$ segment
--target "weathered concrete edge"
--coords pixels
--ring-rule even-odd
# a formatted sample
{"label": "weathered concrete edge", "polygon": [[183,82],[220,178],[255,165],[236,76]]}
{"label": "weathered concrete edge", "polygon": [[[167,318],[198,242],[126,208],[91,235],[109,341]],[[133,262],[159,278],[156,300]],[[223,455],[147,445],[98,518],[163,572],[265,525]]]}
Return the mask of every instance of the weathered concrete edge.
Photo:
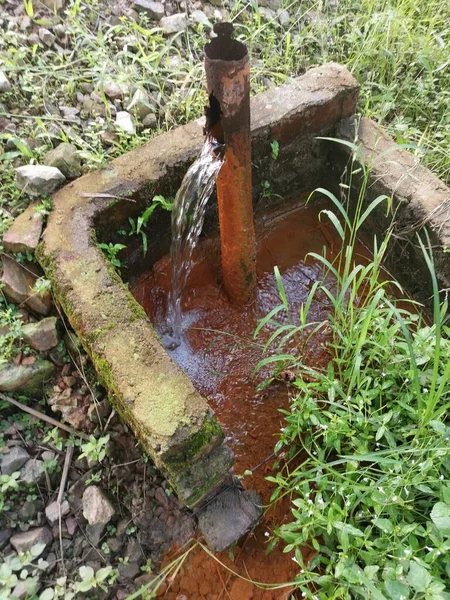
{"label": "weathered concrete edge", "polygon": [[[130,201],[95,197],[95,193],[128,194],[145,188],[149,189],[168,173],[170,169],[193,160],[202,143],[202,129],[200,120],[151,140],[144,146],[117,159],[105,168],[81,178],[53,195],[54,208],[37,255],[48,277],[52,282],[55,295],[94,363],[101,381],[108,389],[118,411],[134,430],[157,465],[168,473],[182,499],[189,505],[199,502],[219,483],[216,472],[213,482],[209,477],[202,481],[196,468],[195,492],[192,492],[192,481],[185,482],[184,490],[179,483],[197,461],[206,461],[209,453],[222,442],[223,435],[220,426],[205,401],[195,390],[189,379],[170,358],[159,342],[146,316],[96,246],[93,224],[96,218],[112,204],[116,206]],[[316,115],[316,133],[334,126],[340,119],[353,113],[359,87],[346,69],[338,65],[326,65],[310,71],[290,86],[282,86],[282,95],[289,94],[290,102],[283,100],[278,90],[272,90],[253,99],[252,139],[272,138],[284,127],[291,138],[304,132],[315,133],[311,128],[311,115]],[[267,102],[279,106],[274,119],[268,120],[265,116]],[[228,477],[229,463],[224,461],[222,479]],[[343,85],[337,85],[341,75]]]}
{"label": "weathered concrete edge", "polygon": [[420,249],[414,239],[416,233],[426,225],[432,237],[433,257],[437,275],[445,288],[450,288],[450,261],[445,249],[450,247],[450,188],[433,173],[421,164],[413,154],[399,147],[383,128],[367,118],[350,119],[343,121],[338,132],[344,139],[357,142],[364,161],[369,170],[368,200],[382,192],[391,196],[400,206],[397,212],[397,221],[396,236],[402,239],[410,239],[415,247],[419,261],[422,257]]}

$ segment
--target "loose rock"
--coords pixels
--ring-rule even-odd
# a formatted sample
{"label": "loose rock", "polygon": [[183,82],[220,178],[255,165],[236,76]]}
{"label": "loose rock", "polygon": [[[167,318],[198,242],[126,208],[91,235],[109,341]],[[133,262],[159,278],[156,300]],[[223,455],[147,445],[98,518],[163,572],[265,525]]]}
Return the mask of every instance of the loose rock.
{"label": "loose rock", "polygon": [[96,486],[89,486],[84,491],[82,500],[83,506],[83,514],[90,525],[104,524],[105,526],[111,519],[115,513],[114,507],[104,494],[101,489]]}
{"label": "loose rock", "polygon": [[132,116],[128,112],[124,111],[119,111],[116,116],[116,126],[122,129],[133,136],[136,132],[134,124],[132,120]]}
{"label": "loose rock", "polygon": [[27,461],[20,471],[21,476],[20,479],[25,483],[29,485],[39,483],[43,478],[43,472],[42,470],[43,462],[37,459],[31,459]]}
{"label": "loose rock", "polygon": [[151,113],[144,118],[142,122],[144,126],[145,127],[151,129],[156,129],[157,127],[157,119],[155,114]]}
{"label": "loose rock", "polygon": [[22,329],[24,341],[34,349],[43,352],[47,351],[56,346],[59,342],[59,338],[57,330],[57,323],[58,319],[55,317],[49,317],[37,322],[25,324]]}
{"label": "loose rock", "polygon": [[55,11],[57,12],[63,9],[65,5],[65,0],[41,0],[45,6],[46,5],[50,10]]}
{"label": "loose rock", "polygon": [[1,71],[0,72],[0,93],[2,93],[7,92],[11,90],[11,85],[5,74]]}
{"label": "loose rock", "polygon": [[17,552],[25,552],[35,545],[38,544],[45,544],[46,547],[52,542],[53,538],[51,531],[46,527],[42,527],[40,528],[32,529],[26,532],[18,533],[14,535],[10,538],[10,543]]}
{"label": "loose rock", "polygon": [[164,17],[160,20],[160,27],[167,33],[177,33],[182,31],[186,29],[188,23],[186,13],[179,13],[170,16]]}
{"label": "loose rock", "polygon": [[262,508],[262,502],[256,492],[240,490],[234,487],[223,492],[199,514],[199,527],[209,546],[216,553],[224,550],[243,536],[256,525],[263,513]]}
{"label": "loose rock", "polygon": [[116,143],[120,141],[117,135],[110,131],[106,130],[107,131],[103,131],[100,135],[101,142],[106,146],[112,146]]}
{"label": "loose rock", "polygon": [[203,11],[199,10],[194,10],[191,14],[191,16],[194,21],[207,27],[212,28],[212,25],[210,21]]}
{"label": "loose rock", "polygon": [[[103,84],[103,88],[104,92],[107,96],[113,100],[117,99],[121,99],[125,97],[129,92],[129,88],[127,84],[117,82],[111,79],[106,79]],[[99,101],[102,99],[100,97]]]}
{"label": "loose rock", "polygon": [[66,178],[70,179],[79,177],[81,174],[81,160],[76,147],[68,143],[60,143],[55,149],[48,152],[44,158],[44,164],[48,166],[57,168]]}
{"label": "loose rock", "polygon": [[142,90],[137,89],[134,94],[131,103],[127,107],[127,111],[135,113],[141,120],[145,118],[148,114],[152,113],[154,109],[149,102],[149,98],[146,92]]}
{"label": "loose rock", "polygon": [[133,6],[136,11],[140,12],[144,12],[148,15],[150,19],[157,20],[161,19],[164,15],[164,6],[161,2],[150,0],[135,0]]}
{"label": "loose rock", "polygon": [[27,165],[16,168],[16,184],[18,188],[31,196],[41,196],[44,194],[50,194],[54,191],[65,181],[65,177],[58,168],[40,165]]}
{"label": "loose rock", "polygon": [[56,39],[56,36],[47,29],[45,28],[40,28],[38,32],[38,33],[40,39],[46,46],[51,47],[54,43]]}
{"label": "loose rock", "polygon": [[14,222],[4,235],[3,239],[3,243],[6,250],[13,253],[23,252],[24,253],[29,252],[33,253],[37,246],[41,236],[43,225],[43,217],[42,213],[36,210],[36,205],[32,204],[20,215],[16,218]]}
{"label": "loose rock", "polygon": [[13,532],[11,528],[7,528],[5,529],[1,529],[0,532],[0,551],[1,551],[5,548],[8,543]]}
{"label": "loose rock", "polygon": [[25,521],[29,521],[35,518],[37,514],[39,509],[38,502],[35,500],[26,500],[18,512],[18,516],[20,520]]}
{"label": "loose rock", "polygon": [[3,475],[10,475],[15,472],[20,470],[21,467],[28,461],[30,457],[27,451],[23,448],[19,446],[15,446],[11,448],[9,453],[4,456],[1,462],[1,471]]}
{"label": "loose rock", "polygon": [[268,8],[273,11],[277,11],[280,8],[281,4],[281,0],[259,0],[259,4],[260,6]]}
{"label": "loose rock", "polygon": [[24,393],[31,394],[36,393],[41,391],[44,383],[52,376],[55,368],[52,362],[44,360],[38,359],[31,365],[17,365],[6,363],[0,365],[0,390],[8,392],[13,391],[20,391]]}
{"label": "loose rock", "polygon": [[65,500],[59,505],[57,501],[55,501],[48,505],[45,510],[45,514],[48,521],[51,526],[55,525],[55,524],[59,523],[59,514],[62,517],[66,516],[70,511],[70,506],[67,500]]}

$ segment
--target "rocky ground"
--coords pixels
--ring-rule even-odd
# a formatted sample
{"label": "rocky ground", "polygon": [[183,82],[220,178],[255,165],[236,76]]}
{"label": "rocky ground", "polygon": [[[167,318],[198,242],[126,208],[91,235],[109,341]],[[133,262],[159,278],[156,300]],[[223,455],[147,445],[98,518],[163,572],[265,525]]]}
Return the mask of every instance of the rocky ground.
{"label": "rocky ground", "polygon": [[[79,2],[46,0],[42,3],[7,1],[0,8],[1,45],[0,52],[0,169],[2,173],[1,230],[2,235],[0,396],[2,419],[0,426],[0,597],[5,598],[123,598],[145,584],[150,591],[161,559],[170,548],[183,545],[195,535],[195,519],[182,508],[166,482],[140,450],[136,442],[112,410],[88,360],[52,297],[51,289],[34,257],[51,204],[50,195],[60,186],[138,144],[166,126],[166,105],[174,83],[166,82],[157,94],[150,86],[131,84],[125,73],[97,76],[89,64],[83,64],[82,76],[55,78],[38,70],[51,61],[54,66],[78,63],[77,28],[82,28],[85,40],[105,27],[119,26],[116,47],[129,55],[140,36],[122,35],[140,24],[146,27],[161,27],[160,43],[191,26],[210,26],[209,18],[222,19],[228,15],[217,6],[186,6],[142,0],[89,6],[87,19]],[[175,69],[185,53],[178,50],[169,59],[165,69]],[[59,426],[45,420],[50,416],[56,419]],[[27,65],[32,66],[33,77],[27,75]]]}

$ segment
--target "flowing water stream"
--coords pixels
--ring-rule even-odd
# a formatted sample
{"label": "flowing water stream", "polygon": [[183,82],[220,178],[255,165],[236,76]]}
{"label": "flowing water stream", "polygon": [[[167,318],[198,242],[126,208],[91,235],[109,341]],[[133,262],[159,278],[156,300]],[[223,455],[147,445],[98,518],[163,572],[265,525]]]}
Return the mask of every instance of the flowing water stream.
{"label": "flowing water stream", "polygon": [[182,312],[181,305],[182,295],[192,264],[192,255],[202,229],[207,202],[213,192],[216,179],[223,163],[221,156],[223,146],[213,139],[207,138],[198,159],[189,168],[176,195],[172,212],[172,239],[170,255],[172,272],[171,277],[171,287],[169,295],[167,321],[169,330],[164,342],[166,347],[173,349],[180,345],[182,329]]}

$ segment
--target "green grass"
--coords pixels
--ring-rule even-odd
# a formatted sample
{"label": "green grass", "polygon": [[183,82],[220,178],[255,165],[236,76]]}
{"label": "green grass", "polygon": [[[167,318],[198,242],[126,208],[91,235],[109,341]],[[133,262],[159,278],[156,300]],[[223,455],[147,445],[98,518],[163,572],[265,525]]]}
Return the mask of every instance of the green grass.
{"label": "green grass", "polygon": [[[301,353],[296,357],[283,354],[285,327],[273,321],[280,312],[288,310],[281,277],[277,273],[281,304],[273,309],[260,325],[275,327],[268,358],[259,364],[276,363],[279,371],[287,368],[296,373],[293,396],[289,411],[284,411],[286,424],[274,451],[288,455],[287,466],[268,479],[276,485],[272,500],[288,495],[292,502],[291,522],[277,528],[272,544],[282,541],[286,551],[293,551],[300,568],[297,585],[306,598],[322,600],[368,598],[379,600],[423,599],[446,600],[450,599],[450,568],[448,558],[450,550],[450,424],[447,417],[450,404],[450,329],[446,324],[447,304],[440,304],[438,287],[426,234],[419,241],[431,274],[434,294],[434,315],[431,323],[405,295],[397,282],[388,280],[381,266],[389,245],[391,230],[382,241],[373,240],[373,258],[367,263],[358,263],[355,243],[358,232],[371,211],[385,203],[389,209],[389,198],[379,197],[363,210],[365,189],[363,184],[357,201],[355,215],[350,219],[349,199],[343,205],[333,194],[327,193],[336,211],[322,211],[332,222],[341,238],[342,246],[337,258],[331,262],[326,254],[312,256],[323,265],[324,276],[312,289],[299,317],[291,314],[291,323],[299,324],[293,330],[306,344],[318,327],[328,328],[328,365],[321,369],[303,364]],[[326,323],[308,325],[307,312],[318,296],[327,299],[330,313]]]}

